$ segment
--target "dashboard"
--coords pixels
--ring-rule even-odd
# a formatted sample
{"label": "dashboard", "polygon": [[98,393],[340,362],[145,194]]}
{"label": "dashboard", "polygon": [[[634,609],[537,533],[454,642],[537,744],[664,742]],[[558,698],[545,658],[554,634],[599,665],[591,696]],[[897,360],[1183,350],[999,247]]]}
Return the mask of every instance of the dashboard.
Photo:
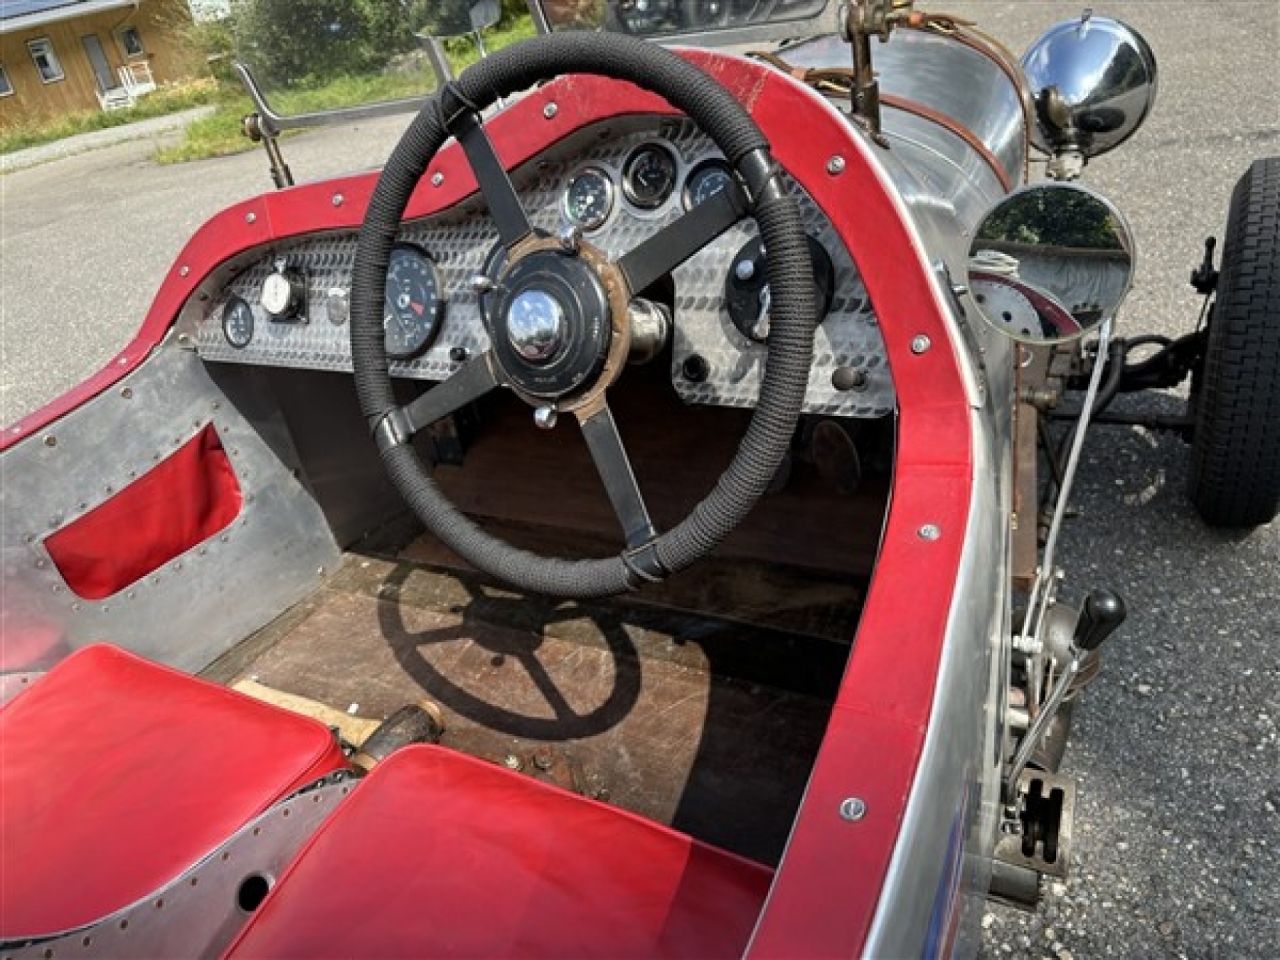
{"label": "dashboard", "polygon": [[[715,145],[688,120],[664,117],[636,117],[584,129],[510,174],[533,228],[555,234],[570,224],[611,259],[621,256],[727,184],[731,175]],[[349,339],[350,285],[357,240],[354,230],[301,236],[242,257],[220,274],[195,323],[194,348],[208,362],[350,372],[352,368]],[[483,314],[487,298],[481,276],[497,277],[503,258],[495,227],[479,198],[473,197],[448,212],[403,224],[390,264],[384,314],[392,376],[441,382],[490,345]],[[739,407],[754,407],[762,378],[769,299],[763,250],[753,221],[740,222],[672,272],[670,287],[653,298],[671,303],[674,321],[669,356],[671,384],[686,403]],[[804,405],[805,413],[868,418],[885,416],[895,408],[894,390],[879,326],[857,269],[837,234],[811,198],[788,177],[788,187],[799,202],[809,240],[822,313]]]}

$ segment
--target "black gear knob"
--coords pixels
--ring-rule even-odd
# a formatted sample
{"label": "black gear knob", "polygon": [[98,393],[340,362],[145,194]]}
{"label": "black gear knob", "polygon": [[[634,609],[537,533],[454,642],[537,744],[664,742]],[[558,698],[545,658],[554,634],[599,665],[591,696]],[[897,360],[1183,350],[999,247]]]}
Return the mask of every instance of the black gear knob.
{"label": "black gear knob", "polygon": [[1074,635],[1074,643],[1077,648],[1084,651],[1096,650],[1126,619],[1127,611],[1123,598],[1117,593],[1105,588],[1097,588],[1089,593],[1084,602]]}

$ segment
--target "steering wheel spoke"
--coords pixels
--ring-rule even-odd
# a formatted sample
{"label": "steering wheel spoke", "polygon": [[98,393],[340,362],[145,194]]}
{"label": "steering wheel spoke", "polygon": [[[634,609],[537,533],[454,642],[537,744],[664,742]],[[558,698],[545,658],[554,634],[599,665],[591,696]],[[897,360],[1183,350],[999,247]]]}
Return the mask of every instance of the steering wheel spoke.
{"label": "steering wheel spoke", "polygon": [[504,167],[499,159],[478,115],[473,111],[464,111],[453,123],[452,131],[459,142],[473,171],[499,233],[502,244],[509,250],[532,232],[527,215]]}
{"label": "steering wheel spoke", "polygon": [[408,431],[410,437],[428,426],[503,385],[503,379],[491,352],[486,352],[467,363],[448,379],[434,387],[412,402],[400,409],[400,425]]}
{"label": "steering wheel spoke", "polygon": [[747,201],[741,187],[734,183],[694,207],[674,222],[659,230],[645,241],[621,257],[617,263],[633,294],[641,292],[685,262],[739,221],[749,212]]}
{"label": "steering wheel spoke", "polygon": [[634,549],[652,542],[658,535],[652,522],[610,409],[607,405],[601,405],[596,411],[579,415],[581,429],[614,511],[623,529],[628,549]]}

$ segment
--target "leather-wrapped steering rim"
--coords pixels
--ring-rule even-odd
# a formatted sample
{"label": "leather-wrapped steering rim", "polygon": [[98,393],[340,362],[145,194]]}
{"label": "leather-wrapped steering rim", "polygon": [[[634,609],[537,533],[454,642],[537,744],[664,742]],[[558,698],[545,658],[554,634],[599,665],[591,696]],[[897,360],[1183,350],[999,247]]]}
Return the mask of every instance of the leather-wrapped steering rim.
{"label": "leather-wrapped steering rim", "polygon": [[[768,486],[788,450],[803,402],[812,354],[816,311],[811,264],[798,206],[786,192],[763,135],[742,106],[719,83],[674,53],[631,37],[599,33],[569,33],[538,37],[499,51],[477,63],[428,101],[400,140],[380,177],[360,231],[353,273],[351,340],[357,394],[391,480],[421,520],[442,542],[477,567],[526,591],[578,599],[614,595],[683,570],[716,547],[745,517]],[[755,218],[768,253],[767,274],[772,296],[768,350],[759,400],[737,452],[713,490],[674,529],[632,540],[619,557],[573,560],[543,557],[514,547],[485,532],[453,506],[435,484],[410,440],[415,430],[502,383],[487,356],[473,361],[408,407],[399,407],[393,396],[383,332],[383,298],[391,249],[410,195],[449,136],[459,138],[507,247],[526,238],[527,219],[480,123],[480,113],[500,98],[568,73],[591,73],[632,83],[656,93],[694,120],[718,146],[746,189],[745,211]],[[736,221],[745,209],[721,204],[719,213],[696,207],[669,227],[710,240]],[[622,450],[609,417],[603,435]],[[607,475],[605,481],[621,520],[626,522]],[[629,285],[632,295],[647,285],[638,279]],[[617,261],[628,280],[627,255]],[[640,496],[631,479],[633,499]]]}

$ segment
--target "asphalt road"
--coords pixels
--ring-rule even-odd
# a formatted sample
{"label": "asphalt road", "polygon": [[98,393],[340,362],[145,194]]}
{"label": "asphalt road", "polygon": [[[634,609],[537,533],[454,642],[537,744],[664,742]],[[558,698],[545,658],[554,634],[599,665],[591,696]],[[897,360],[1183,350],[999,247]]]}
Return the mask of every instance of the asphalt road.
{"label": "asphalt road", "polygon": [[[1121,591],[1131,619],[1105,650],[1107,670],[1082,701],[1065,769],[1079,779],[1075,875],[1051,889],[1034,918],[996,907],[986,917],[985,953],[992,957],[1251,957],[1280,958],[1280,523],[1241,537],[1206,530],[1184,500],[1187,451],[1179,440],[1134,429],[1107,428],[1091,434],[1061,555],[1069,600],[1103,584]],[[122,347],[140,321],[157,283],[193,229],[223,205],[269,188],[260,153],[163,169],[150,163],[147,143],[131,143],[0,177],[0,310],[3,320],[0,422],[11,422],[97,369]],[[1273,1],[1134,0],[1094,6],[1138,26],[1155,50],[1161,70],[1159,100],[1152,119],[1130,143],[1090,165],[1084,180],[1113,198],[1129,216],[1140,252],[1136,286],[1121,316],[1122,332],[1182,333],[1192,328],[1200,303],[1185,281],[1208,234],[1221,234],[1231,188],[1253,158],[1280,152],[1280,7]],[[394,118],[335,134],[304,134],[285,145],[296,174],[307,179],[376,164],[406,121]],[[949,12],[969,14],[1019,52],[1048,23],[1079,13],[1079,5],[1043,0],[996,2],[939,2]],[[1142,401],[1172,411],[1181,401],[1175,392]]]}

